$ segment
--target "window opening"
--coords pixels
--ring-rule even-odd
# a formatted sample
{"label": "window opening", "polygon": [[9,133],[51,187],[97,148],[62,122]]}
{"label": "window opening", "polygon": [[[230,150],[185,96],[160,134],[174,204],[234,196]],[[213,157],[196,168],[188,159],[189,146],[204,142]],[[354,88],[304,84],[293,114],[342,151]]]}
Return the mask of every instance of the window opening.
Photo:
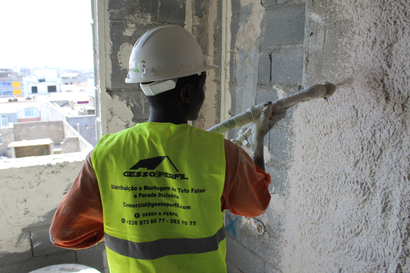
{"label": "window opening", "polygon": [[37,116],[37,109],[35,108],[27,108],[23,111],[25,111],[25,115],[26,117],[30,117]]}
{"label": "window opening", "polygon": [[56,86],[48,86],[48,92],[56,92],[57,91]]}
{"label": "window opening", "polygon": [[1,127],[8,127],[8,117],[5,115],[1,115]]}

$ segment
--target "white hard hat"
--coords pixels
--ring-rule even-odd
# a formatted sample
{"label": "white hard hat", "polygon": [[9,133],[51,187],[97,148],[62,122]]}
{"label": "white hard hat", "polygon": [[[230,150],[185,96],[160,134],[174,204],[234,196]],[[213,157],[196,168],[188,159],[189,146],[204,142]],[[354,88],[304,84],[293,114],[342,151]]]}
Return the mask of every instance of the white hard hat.
{"label": "white hard hat", "polygon": [[155,83],[140,85],[146,95],[151,96],[173,89],[178,78],[200,73],[212,69],[217,68],[217,66],[209,65],[205,59],[201,49],[192,36],[187,30],[179,26],[170,25],[155,28],[148,31],[139,38],[135,44],[131,53],[129,63],[129,72],[125,81],[127,83],[134,83],[153,82]]}

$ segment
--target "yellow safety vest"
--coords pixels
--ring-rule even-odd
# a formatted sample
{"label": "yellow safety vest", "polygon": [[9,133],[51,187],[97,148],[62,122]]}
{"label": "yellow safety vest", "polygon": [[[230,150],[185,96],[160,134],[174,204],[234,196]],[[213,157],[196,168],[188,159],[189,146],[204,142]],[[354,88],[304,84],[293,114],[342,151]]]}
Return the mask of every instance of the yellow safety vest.
{"label": "yellow safety vest", "polygon": [[105,135],[95,147],[92,157],[92,163],[98,180],[103,209],[105,239],[109,268],[112,273],[139,272],[226,272],[225,258],[226,254],[226,243],[221,206],[221,197],[223,192],[226,167],[223,136],[198,129],[186,124],[157,123],[145,122],[112,135]]}

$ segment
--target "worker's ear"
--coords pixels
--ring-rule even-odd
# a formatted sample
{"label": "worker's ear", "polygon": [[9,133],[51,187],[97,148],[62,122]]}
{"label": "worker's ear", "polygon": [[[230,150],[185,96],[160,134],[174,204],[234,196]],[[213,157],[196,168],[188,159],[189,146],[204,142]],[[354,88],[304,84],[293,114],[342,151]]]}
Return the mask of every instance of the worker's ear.
{"label": "worker's ear", "polygon": [[186,84],[181,88],[180,95],[181,101],[185,103],[191,103],[192,95],[192,94],[194,91],[194,86],[191,84]]}

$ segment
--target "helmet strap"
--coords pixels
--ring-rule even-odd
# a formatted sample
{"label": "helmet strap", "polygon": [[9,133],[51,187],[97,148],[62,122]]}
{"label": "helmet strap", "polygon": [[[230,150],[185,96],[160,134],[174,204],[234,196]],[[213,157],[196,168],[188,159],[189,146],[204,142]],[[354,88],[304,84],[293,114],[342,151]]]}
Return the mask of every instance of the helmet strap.
{"label": "helmet strap", "polygon": [[176,86],[177,78],[175,79],[171,79],[152,82],[154,83],[144,84],[140,83],[140,86],[146,96],[154,96],[161,93],[174,89]]}

